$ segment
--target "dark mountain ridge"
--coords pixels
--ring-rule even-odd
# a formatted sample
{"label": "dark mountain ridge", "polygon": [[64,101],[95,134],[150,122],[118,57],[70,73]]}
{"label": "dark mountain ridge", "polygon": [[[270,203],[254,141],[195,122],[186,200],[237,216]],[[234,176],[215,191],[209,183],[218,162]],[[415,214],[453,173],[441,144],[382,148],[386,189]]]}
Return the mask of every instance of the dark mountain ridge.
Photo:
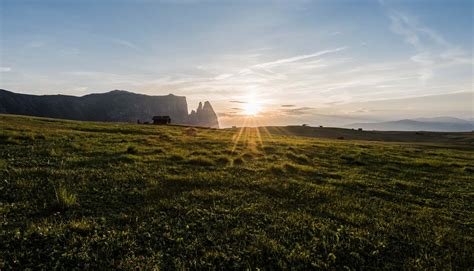
{"label": "dark mountain ridge", "polygon": [[178,124],[217,128],[219,127],[217,116],[209,102],[205,102],[204,108],[200,102],[200,108],[193,114],[188,114],[188,108],[186,97],[171,94],[163,96],[152,96],[134,93],[121,90],[116,90],[105,93],[84,95],[80,97],[64,95],[36,95],[20,94],[0,89],[0,113],[46,117],[76,120],[92,121],[121,122],[151,121],[152,117],[156,115],[167,115],[171,117],[171,123]]}

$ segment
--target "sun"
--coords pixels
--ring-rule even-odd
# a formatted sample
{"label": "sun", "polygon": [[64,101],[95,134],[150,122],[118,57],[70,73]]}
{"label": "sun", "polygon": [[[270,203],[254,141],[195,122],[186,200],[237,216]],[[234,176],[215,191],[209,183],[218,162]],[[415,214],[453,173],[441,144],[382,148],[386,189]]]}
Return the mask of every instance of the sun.
{"label": "sun", "polygon": [[249,116],[254,116],[258,114],[260,112],[261,108],[259,104],[255,102],[248,102],[250,103],[246,103],[243,107],[243,114]]}

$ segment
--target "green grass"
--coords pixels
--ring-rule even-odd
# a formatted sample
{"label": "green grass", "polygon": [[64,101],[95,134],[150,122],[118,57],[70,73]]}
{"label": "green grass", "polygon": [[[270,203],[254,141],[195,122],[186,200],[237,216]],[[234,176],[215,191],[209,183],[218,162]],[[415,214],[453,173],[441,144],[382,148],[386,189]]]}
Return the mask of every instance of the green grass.
{"label": "green grass", "polygon": [[63,186],[59,186],[58,188],[54,187],[56,199],[57,206],[62,209],[65,209],[70,208],[77,204],[77,199],[76,195],[70,192],[67,188]]}
{"label": "green grass", "polygon": [[318,269],[431,269],[468,269],[474,267],[474,147],[469,144],[371,142],[272,135],[248,128],[239,136],[239,130],[188,129],[183,127],[79,122],[0,115],[0,269],[137,269],[297,269],[301,270]]}

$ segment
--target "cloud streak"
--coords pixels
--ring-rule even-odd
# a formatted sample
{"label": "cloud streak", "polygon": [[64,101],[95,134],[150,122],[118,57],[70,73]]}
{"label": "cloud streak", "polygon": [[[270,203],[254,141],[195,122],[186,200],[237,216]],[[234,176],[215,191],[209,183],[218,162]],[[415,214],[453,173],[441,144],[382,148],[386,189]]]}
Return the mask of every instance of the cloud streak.
{"label": "cloud streak", "polygon": [[399,11],[393,9],[383,2],[381,2],[382,6],[386,7],[388,11],[391,23],[390,27],[391,31],[403,37],[404,41],[414,47],[417,53],[409,58],[419,66],[418,73],[419,80],[425,85],[427,81],[433,78],[436,69],[442,67],[460,64],[472,64],[472,60],[465,51],[458,46],[456,46],[447,41],[441,34],[430,28],[421,24],[419,21]]}
{"label": "cloud streak", "polygon": [[325,50],[310,54],[305,55],[301,55],[288,58],[281,59],[269,62],[261,63],[253,66],[253,68],[260,68],[262,69],[291,63],[309,59],[322,56],[327,54],[334,53],[344,50],[345,50],[349,47],[345,46],[344,47],[334,48],[336,49]]}
{"label": "cloud streak", "polygon": [[115,38],[112,38],[111,41],[113,43],[121,46],[124,47],[137,51],[141,52],[142,50],[139,46],[134,43],[127,40]]}

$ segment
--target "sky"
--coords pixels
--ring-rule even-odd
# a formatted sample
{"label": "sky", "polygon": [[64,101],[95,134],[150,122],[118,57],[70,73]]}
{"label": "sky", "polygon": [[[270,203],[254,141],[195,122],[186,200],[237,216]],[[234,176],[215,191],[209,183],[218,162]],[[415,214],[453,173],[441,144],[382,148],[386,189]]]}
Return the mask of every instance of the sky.
{"label": "sky", "polygon": [[218,115],[222,127],[241,125],[250,116],[254,125],[281,125],[306,123],[312,125],[339,126],[354,122],[393,120],[407,118],[448,116],[473,119],[473,2],[469,0],[366,1],[362,0],[220,1],[174,0],[0,0],[0,88],[20,93],[82,95],[119,89],[151,95],[166,95],[170,93],[187,97],[189,110],[196,108],[199,101],[210,101]]}

